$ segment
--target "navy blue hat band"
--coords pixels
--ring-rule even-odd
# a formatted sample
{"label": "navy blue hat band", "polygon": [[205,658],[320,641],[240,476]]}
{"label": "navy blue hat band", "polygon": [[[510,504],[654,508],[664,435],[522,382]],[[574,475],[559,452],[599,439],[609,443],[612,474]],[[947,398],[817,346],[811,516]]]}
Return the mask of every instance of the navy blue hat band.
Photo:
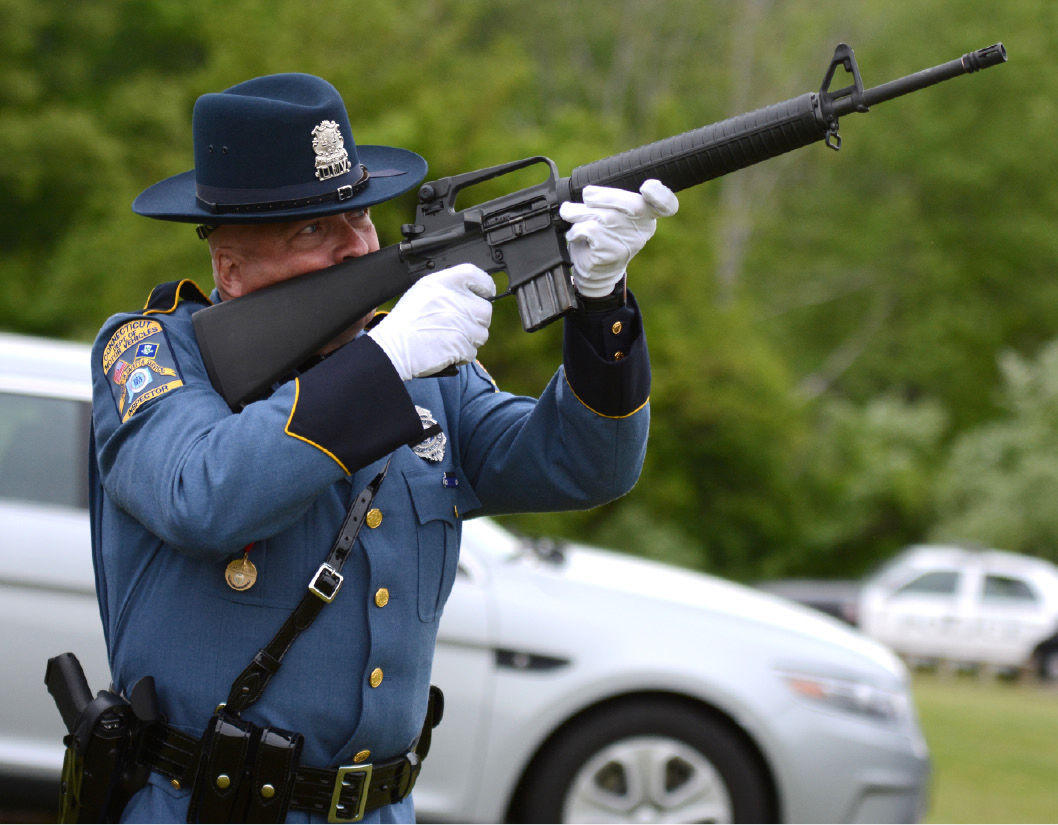
{"label": "navy blue hat band", "polygon": [[263,193],[261,189],[238,189],[213,187],[200,183],[196,184],[196,200],[201,207],[215,214],[228,213],[255,213],[298,208],[320,204],[347,201],[362,191],[371,177],[367,167],[360,163],[361,176],[356,183],[340,186],[329,192],[299,197],[282,198],[283,195],[292,194],[309,189],[318,190],[318,186],[289,186],[267,190],[268,200],[260,200]]}

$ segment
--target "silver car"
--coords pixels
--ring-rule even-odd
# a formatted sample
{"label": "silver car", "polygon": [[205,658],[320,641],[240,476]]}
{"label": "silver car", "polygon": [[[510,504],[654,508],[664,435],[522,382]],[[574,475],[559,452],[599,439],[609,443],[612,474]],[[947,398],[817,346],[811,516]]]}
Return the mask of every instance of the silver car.
{"label": "silver car", "polygon": [[[890,651],[835,620],[770,595],[712,577],[589,547],[523,540],[486,518],[466,523],[459,573],[441,625],[433,677],[446,693],[446,714],[414,794],[420,819],[438,821],[917,822],[925,813],[930,761],[909,694],[907,671]],[[0,779],[33,788],[31,780],[55,783],[62,758],[62,724],[42,681],[46,658],[69,649],[78,654],[94,687],[109,682],[94,593],[84,488],[89,399],[87,347],[0,334],[0,655],[5,702],[0,703]]]}

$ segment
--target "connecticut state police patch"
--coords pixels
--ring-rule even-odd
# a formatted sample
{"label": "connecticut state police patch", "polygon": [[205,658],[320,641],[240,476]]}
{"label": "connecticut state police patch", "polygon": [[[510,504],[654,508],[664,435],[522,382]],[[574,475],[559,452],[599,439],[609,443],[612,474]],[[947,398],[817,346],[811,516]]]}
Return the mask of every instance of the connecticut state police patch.
{"label": "connecticut state police patch", "polygon": [[162,325],[156,321],[148,319],[138,319],[122,325],[112,337],[104,349],[102,362],[121,421],[126,421],[145,404],[183,385],[182,377]]}

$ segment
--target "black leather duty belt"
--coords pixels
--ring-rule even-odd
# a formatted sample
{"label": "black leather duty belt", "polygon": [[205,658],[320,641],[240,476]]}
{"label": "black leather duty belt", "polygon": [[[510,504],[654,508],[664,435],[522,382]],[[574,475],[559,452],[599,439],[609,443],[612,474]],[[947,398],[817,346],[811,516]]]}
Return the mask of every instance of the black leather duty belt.
{"label": "black leather duty belt", "polygon": [[[431,687],[429,705],[423,730],[415,747],[403,756],[379,763],[354,764],[331,768],[295,767],[290,789],[275,788],[267,784],[249,791],[267,798],[290,791],[289,808],[325,816],[330,823],[359,822],[367,812],[402,801],[412,791],[430,746],[432,730],[441,720],[443,713],[443,696],[437,688]],[[160,723],[145,733],[138,762],[168,778],[178,788],[192,788],[200,764],[201,740]]]}

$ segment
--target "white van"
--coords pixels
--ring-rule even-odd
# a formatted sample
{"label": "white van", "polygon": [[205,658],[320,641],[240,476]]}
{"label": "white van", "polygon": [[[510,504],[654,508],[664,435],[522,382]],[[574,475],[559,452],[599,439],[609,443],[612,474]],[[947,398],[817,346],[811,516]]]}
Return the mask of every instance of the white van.
{"label": "white van", "polygon": [[865,582],[859,594],[858,621],[863,631],[905,656],[1016,669],[1035,667],[1043,678],[1058,678],[1058,567],[1043,559],[997,550],[973,550],[955,546],[919,545],[907,549]]}

